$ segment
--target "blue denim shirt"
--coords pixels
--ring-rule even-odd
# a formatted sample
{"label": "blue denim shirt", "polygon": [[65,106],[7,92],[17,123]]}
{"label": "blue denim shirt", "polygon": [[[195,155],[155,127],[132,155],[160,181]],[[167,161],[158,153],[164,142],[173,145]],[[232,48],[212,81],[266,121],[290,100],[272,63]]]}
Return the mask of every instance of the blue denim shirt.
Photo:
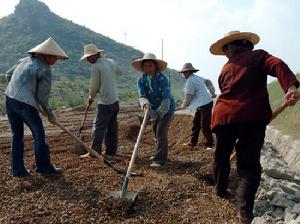
{"label": "blue denim shirt", "polygon": [[48,102],[51,90],[51,80],[52,74],[50,68],[50,66],[46,64],[43,57],[39,56],[35,57],[28,57],[20,59],[12,68],[7,71],[6,77],[9,83],[6,89],[5,94],[9,97],[25,103],[39,109],[39,106],[42,107],[43,111],[47,113],[52,110],[50,110]]}
{"label": "blue denim shirt", "polygon": [[169,107],[166,111],[162,111],[162,114],[173,113],[175,110],[175,103],[170,91],[169,85],[169,81],[167,77],[161,73],[157,73],[155,80],[154,78],[153,80],[151,76],[145,74],[141,75],[138,80],[137,85],[139,97],[142,97],[148,99],[149,103],[150,103],[151,109],[156,110],[158,113],[160,110],[164,110],[161,106],[161,105],[164,99],[169,101]]}

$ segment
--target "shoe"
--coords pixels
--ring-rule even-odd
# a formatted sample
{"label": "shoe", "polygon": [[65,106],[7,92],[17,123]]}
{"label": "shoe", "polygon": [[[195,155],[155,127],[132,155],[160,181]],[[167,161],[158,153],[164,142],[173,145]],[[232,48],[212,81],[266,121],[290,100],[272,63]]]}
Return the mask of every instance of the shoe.
{"label": "shoe", "polygon": [[14,177],[25,177],[30,176],[30,171],[26,169],[22,172],[16,172],[11,175]]}
{"label": "shoe", "polygon": [[251,224],[251,223],[253,219],[254,218],[243,217],[239,216],[239,220],[240,224]]}
{"label": "shoe", "polygon": [[182,146],[184,147],[188,147],[195,148],[196,145],[194,145],[190,142],[186,142],[188,143],[183,143]]}
{"label": "shoe", "polygon": [[214,144],[208,143],[206,143],[205,146],[206,146],[206,150],[213,150],[214,148]]}
{"label": "shoe", "polygon": [[95,156],[89,152],[85,154],[80,156],[80,158],[96,158],[96,156]]}
{"label": "shoe", "polygon": [[52,167],[49,169],[43,169],[41,170],[37,169],[36,172],[42,174],[50,174],[61,175],[63,172],[61,168]]}
{"label": "shoe", "polygon": [[150,156],[149,159],[152,160],[156,157],[154,156]]}
{"label": "shoe", "polygon": [[101,154],[101,155],[106,156],[115,156],[116,154],[116,152],[110,153],[106,151],[103,151]]}
{"label": "shoe", "polygon": [[156,162],[152,162],[154,163],[151,163],[150,167],[155,168],[162,168],[164,165],[161,164]]}
{"label": "shoe", "polygon": [[236,193],[231,192],[233,191],[227,190],[224,192],[219,192],[215,191],[215,194],[219,197],[228,201],[234,203],[237,201],[235,194]]}

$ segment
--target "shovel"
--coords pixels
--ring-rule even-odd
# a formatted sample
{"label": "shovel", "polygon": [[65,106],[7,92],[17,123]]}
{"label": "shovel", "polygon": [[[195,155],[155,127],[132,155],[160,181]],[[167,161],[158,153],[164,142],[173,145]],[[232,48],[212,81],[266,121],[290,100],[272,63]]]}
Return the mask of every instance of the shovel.
{"label": "shovel", "polygon": [[[270,122],[273,120],[282,112],[288,107],[288,104],[285,103],[283,104],[272,113],[272,118],[271,116]],[[235,151],[231,154],[230,159],[230,161],[233,161],[236,157],[236,151]]]}
{"label": "shovel", "polygon": [[[99,154],[91,148],[85,143],[79,139],[79,138],[74,135],[57,121],[55,121],[55,125],[62,129],[64,131],[71,137],[83,146],[84,149],[89,152],[94,156],[100,160],[106,165],[114,171],[120,174],[126,175],[126,170],[116,167],[108,160],[106,158]],[[133,173],[132,172],[132,176],[140,176],[139,174]]]}
{"label": "shovel", "polygon": [[129,182],[129,179],[132,174],[131,172],[134,164],[135,159],[137,152],[138,147],[140,143],[143,133],[146,127],[147,121],[148,109],[146,109],[141,127],[139,133],[131,158],[127,171],[126,175],[121,188],[121,191],[117,191],[109,192],[108,196],[117,199],[125,199],[133,203],[134,202],[136,198],[138,193],[136,192],[128,192],[127,190]]}
{"label": "shovel", "polygon": [[[84,142],[84,137],[81,133],[83,129],[86,119],[88,110],[89,110],[89,106],[90,105],[86,106],[84,117],[80,127],[78,131],[79,132],[75,132],[75,136],[78,138],[83,142]],[[83,147],[81,143],[76,140],[74,140],[74,153],[78,155],[83,155],[85,152],[86,151],[84,147]]]}

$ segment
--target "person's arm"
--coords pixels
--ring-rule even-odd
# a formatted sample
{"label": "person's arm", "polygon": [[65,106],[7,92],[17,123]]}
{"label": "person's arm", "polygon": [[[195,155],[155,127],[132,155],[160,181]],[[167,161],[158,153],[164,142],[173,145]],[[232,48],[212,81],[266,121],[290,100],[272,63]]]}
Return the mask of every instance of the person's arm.
{"label": "person's arm", "polygon": [[168,111],[169,111],[171,102],[170,101],[171,95],[169,85],[169,81],[167,77],[162,76],[161,84],[162,90],[162,100],[160,105],[157,109],[156,111],[160,118],[163,118]]}
{"label": "person's arm", "polygon": [[140,107],[144,110],[145,110],[147,106],[148,107],[150,108],[150,103],[146,95],[145,85],[143,80],[143,76],[142,76],[138,79],[137,83],[137,87],[139,98],[139,103]]}
{"label": "person's arm", "polygon": [[91,75],[90,86],[89,93],[88,106],[90,106],[93,102],[98,93],[101,82],[100,77],[100,72],[93,64],[91,71]]}
{"label": "person's arm", "polygon": [[56,120],[56,118],[49,105],[49,98],[51,91],[51,79],[52,75],[50,70],[41,70],[43,71],[38,71],[37,78],[37,102],[39,106],[42,113],[47,116],[47,117],[49,121],[50,122],[54,124]]}
{"label": "person's arm", "polygon": [[213,99],[214,98],[218,95],[215,94],[215,89],[212,82],[210,81],[212,80],[206,79],[205,80],[205,84],[210,93]]}
{"label": "person's arm", "polygon": [[185,109],[191,104],[193,97],[191,94],[186,94],[183,102],[181,106],[181,109]]}
{"label": "person's arm", "polygon": [[191,103],[193,99],[193,97],[196,91],[196,89],[194,85],[194,84],[190,78],[188,80],[187,78],[185,89],[185,97],[183,102],[181,106],[181,109],[186,109]]}
{"label": "person's arm", "polygon": [[12,67],[6,72],[6,76],[5,77],[7,82],[10,82],[12,76],[15,69],[19,63],[19,62]]}
{"label": "person's arm", "polygon": [[280,59],[271,55],[266,52],[264,52],[265,61],[264,62],[264,68],[266,72],[272,76],[277,77],[278,80],[285,94],[284,100],[289,106],[293,106],[300,98],[300,94],[298,90],[299,86],[299,82],[294,74],[287,65],[286,63],[285,63]]}

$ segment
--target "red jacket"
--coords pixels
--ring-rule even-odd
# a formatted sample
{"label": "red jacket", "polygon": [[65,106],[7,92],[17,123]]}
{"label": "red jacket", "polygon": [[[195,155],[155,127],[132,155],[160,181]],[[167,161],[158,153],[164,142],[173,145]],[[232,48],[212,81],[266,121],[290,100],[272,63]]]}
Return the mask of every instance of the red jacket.
{"label": "red jacket", "polygon": [[272,113],[269,101],[267,86],[267,74],[277,78],[285,94],[292,85],[299,87],[299,82],[293,73],[283,61],[269,54],[263,50],[255,50],[242,52],[230,59],[223,67],[218,81],[221,92],[217,100],[213,110],[212,121],[211,125],[213,129],[220,125],[241,122],[260,122],[269,123]]}

